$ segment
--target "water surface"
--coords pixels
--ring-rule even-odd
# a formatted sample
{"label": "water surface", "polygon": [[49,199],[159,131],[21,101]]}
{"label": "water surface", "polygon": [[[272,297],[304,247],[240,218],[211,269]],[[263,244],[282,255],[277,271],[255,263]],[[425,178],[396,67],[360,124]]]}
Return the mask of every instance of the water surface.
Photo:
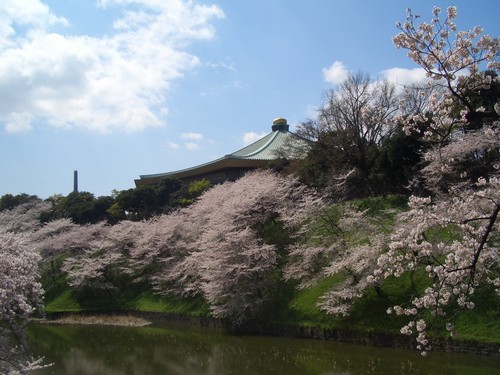
{"label": "water surface", "polygon": [[300,375],[316,374],[331,375],[384,374],[441,374],[458,375],[483,374],[487,375],[500,374],[500,358],[440,353],[432,353],[424,359],[419,353],[409,350],[380,348],[305,339],[247,336],[234,336],[215,329],[193,327],[188,325],[168,324],[161,322],[145,327],[124,327],[32,324],[29,328],[29,343],[34,354],[45,357],[47,362],[55,362],[53,367],[35,372],[35,374],[107,375],[130,374],[222,375],[226,374],[245,375],[255,374]]}

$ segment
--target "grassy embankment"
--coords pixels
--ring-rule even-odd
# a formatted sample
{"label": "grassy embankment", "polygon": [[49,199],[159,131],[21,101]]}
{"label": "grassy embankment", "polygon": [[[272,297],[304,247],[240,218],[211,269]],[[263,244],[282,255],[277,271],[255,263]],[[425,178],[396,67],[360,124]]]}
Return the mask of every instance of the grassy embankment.
{"label": "grassy embankment", "polygon": [[[323,278],[311,287],[284,294],[287,300],[280,301],[279,306],[267,308],[261,317],[261,321],[300,327],[316,327],[363,332],[398,333],[401,326],[407,322],[406,318],[386,314],[387,307],[407,302],[410,296],[425,289],[428,281],[423,270],[404,277],[387,279],[381,286],[382,297],[372,288],[368,288],[363,297],[356,302],[350,315],[346,317],[328,315],[317,306],[322,296],[337,283],[344,281],[342,273]],[[62,276],[57,282],[45,283],[46,294],[45,305],[46,312],[121,311],[134,311],[172,313],[196,316],[209,316],[209,307],[202,299],[178,300],[161,297],[141,287],[128,287],[120,293],[96,295],[87,295],[77,294],[69,288]],[[495,343],[500,343],[500,320],[498,314],[500,310],[500,298],[491,290],[479,290],[475,297],[476,309],[455,314],[456,339]],[[390,197],[351,202],[358,210],[366,210],[380,231],[389,231],[393,224],[396,213],[404,208],[401,199]],[[429,332],[438,337],[445,337],[447,333],[438,321],[435,325],[430,327]],[[432,317],[426,317],[432,323]],[[360,234],[356,233],[357,242]],[[346,233],[349,242],[350,234]]]}

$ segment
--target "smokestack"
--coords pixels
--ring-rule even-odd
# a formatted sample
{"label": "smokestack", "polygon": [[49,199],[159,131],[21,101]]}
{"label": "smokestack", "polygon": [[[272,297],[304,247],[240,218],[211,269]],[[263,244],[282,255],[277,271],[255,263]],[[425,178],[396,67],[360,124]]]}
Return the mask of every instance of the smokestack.
{"label": "smokestack", "polygon": [[76,169],[74,172],[74,187],[73,192],[78,192],[78,172]]}

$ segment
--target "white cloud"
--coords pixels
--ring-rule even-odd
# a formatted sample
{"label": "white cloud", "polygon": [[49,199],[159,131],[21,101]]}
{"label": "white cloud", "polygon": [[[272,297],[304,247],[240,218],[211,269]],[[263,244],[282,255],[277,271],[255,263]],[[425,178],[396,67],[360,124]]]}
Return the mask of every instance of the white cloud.
{"label": "white cloud", "polygon": [[[199,141],[200,142],[204,141],[204,137],[203,134],[195,132],[188,132],[186,133],[182,133],[180,134],[180,138],[184,140],[184,148],[190,151],[194,151],[199,149],[200,147]],[[176,148],[180,148],[181,147],[176,144],[175,143]]]}
{"label": "white cloud", "polygon": [[199,145],[197,143],[191,142],[187,142],[184,144],[186,148],[187,149],[191,151],[193,151],[199,149]]}
{"label": "white cloud", "polygon": [[237,71],[235,67],[232,63],[227,63],[220,61],[216,63],[210,63],[210,62],[206,64],[207,67],[215,69],[222,69],[230,71],[236,73]]}
{"label": "white cloud", "polygon": [[204,136],[200,133],[190,132],[188,133],[182,133],[180,136],[182,139],[194,141],[199,141],[203,140]]}
{"label": "white cloud", "polygon": [[420,68],[408,69],[395,67],[381,71],[383,78],[392,83],[403,86],[423,81],[427,79],[424,69]]}
{"label": "white cloud", "polygon": [[250,132],[246,132],[248,133],[244,133],[243,138],[243,143],[246,145],[248,145],[260,139],[266,135],[267,133],[264,132],[260,133]]}
{"label": "white cloud", "polygon": [[215,18],[225,17],[222,10],[216,6],[197,5],[189,1],[175,0],[101,0],[100,5],[104,7],[117,6],[124,10],[123,17],[114,21],[114,33],[101,37],[58,34],[50,31],[51,25],[68,23],[65,19],[57,16],[40,0],[3,0],[0,4],[0,97],[5,98],[0,103],[0,121],[11,131],[17,127],[11,118],[25,118],[24,124],[17,126],[28,130],[36,120],[44,120],[52,126],[70,128],[77,127],[100,132],[108,132],[114,130],[135,131],[154,126],[161,126],[168,109],[166,94],[173,80],[180,78],[186,72],[200,65],[199,58],[183,50],[191,41],[212,39],[215,31],[210,22]]}
{"label": "white cloud", "polygon": [[169,142],[168,141],[167,146],[169,149],[176,150],[180,149],[180,146],[177,144],[173,142]]}
{"label": "white cloud", "polygon": [[7,47],[15,45],[13,38],[16,34],[15,25],[22,26],[30,26],[33,28],[45,28],[57,24],[67,25],[68,21],[63,17],[58,17],[51,13],[49,7],[39,0],[2,0],[0,7],[0,50]]}
{"label": "white cloud", "polygon": [[32,129],[31,123],[32,119],[28,116],[24,116],[16,113],[12,113],[7,120],[5,126],[5,130],[9,133],[18,133],[28,131]]}
{"label": "white cloud", "polygon": [[340,83],[347,78],[349,72],[345,65],[340,61],[336,61],[328,68],[323,68],[323,74],[324,80],[327,82],[335,85]]}

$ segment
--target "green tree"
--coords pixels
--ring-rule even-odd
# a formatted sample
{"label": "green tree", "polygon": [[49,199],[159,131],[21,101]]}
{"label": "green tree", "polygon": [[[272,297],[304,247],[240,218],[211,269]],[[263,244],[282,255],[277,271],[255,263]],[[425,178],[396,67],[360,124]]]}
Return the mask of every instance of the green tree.
{"label": "green tree", "polygon": [[212,187],[212,185],[210,181],[206,179],[197,180],[192,182],[185,188],[180,190],[179,193],[178,201],[182,206],[186,206],[191,204],[206,191]]}
{"label": "green tree", "polygon": [[48,199],[52,204],[52,210],[49,212],[43,213],[39,220],[46,222],[57,219],[64,218],[70,218],[73,222],[77,224],[96,223],[100,221],[112,219],[107,210],[113,205],[114,199],[110,196],[103,196],[96,199],[92,193],[86,192],[71,192],[67,197],[55,196]]}
{"label": "green tree", "polygon": [[159,214],[170,212],[180,204],[177,201],[179,196],[179,192],[183,187],[182,182],[176,179],[164,178],[156,185],[139,186],[134,188],[118,192],[114,190],[113,194],[115,198],[113,203],[107,208],[107,213],[113,222],[124,219],[135,220],[143,220]]}
{"label": "green tree", "polygon": [[156,187],[158,204],[159,208],[163,210],[163,212],[169,212],[178,205],[175,201],[175,193],[179,191],[183,186],[182,182],[179,180],[171,178],[163,178]]}
{"label": "green tree", "polygon": [[30,201],[39,200],[38,196],[33,195],[29,195],[25,193],[20,193],[22,194],[15,195],[15,196],[11,194],[6,194],[1,197],[0,198],[0,211],[6,210],[7,209],[11,209],[19,205],[30,202]]}
{"label": "green tree", "polygon": [[85,224],[93,221],[93,211],[95,198],[93,194],[88,192],[73,192],[59,201],[55,208],[55,218],[70,218],[75,224]]}
{"label": "green tree", "polygon": [[128,220],[143,220],[151,217],[159,211],[156,188],[152,186],[140,186],[135,188],[122,191],[116,196],[116,202]]}
{"label": "green tree", "polygon": [[415,178],[420,167],[422,154],[429,145],[417,134],[406,134],[400,125],[395,132],[378,147],[374,161],[372,173],[372,181],[379,188],[375,190],[376,195],[395,194],[408,194],[411,190],[415,190],[421,187],[416,183]]}

